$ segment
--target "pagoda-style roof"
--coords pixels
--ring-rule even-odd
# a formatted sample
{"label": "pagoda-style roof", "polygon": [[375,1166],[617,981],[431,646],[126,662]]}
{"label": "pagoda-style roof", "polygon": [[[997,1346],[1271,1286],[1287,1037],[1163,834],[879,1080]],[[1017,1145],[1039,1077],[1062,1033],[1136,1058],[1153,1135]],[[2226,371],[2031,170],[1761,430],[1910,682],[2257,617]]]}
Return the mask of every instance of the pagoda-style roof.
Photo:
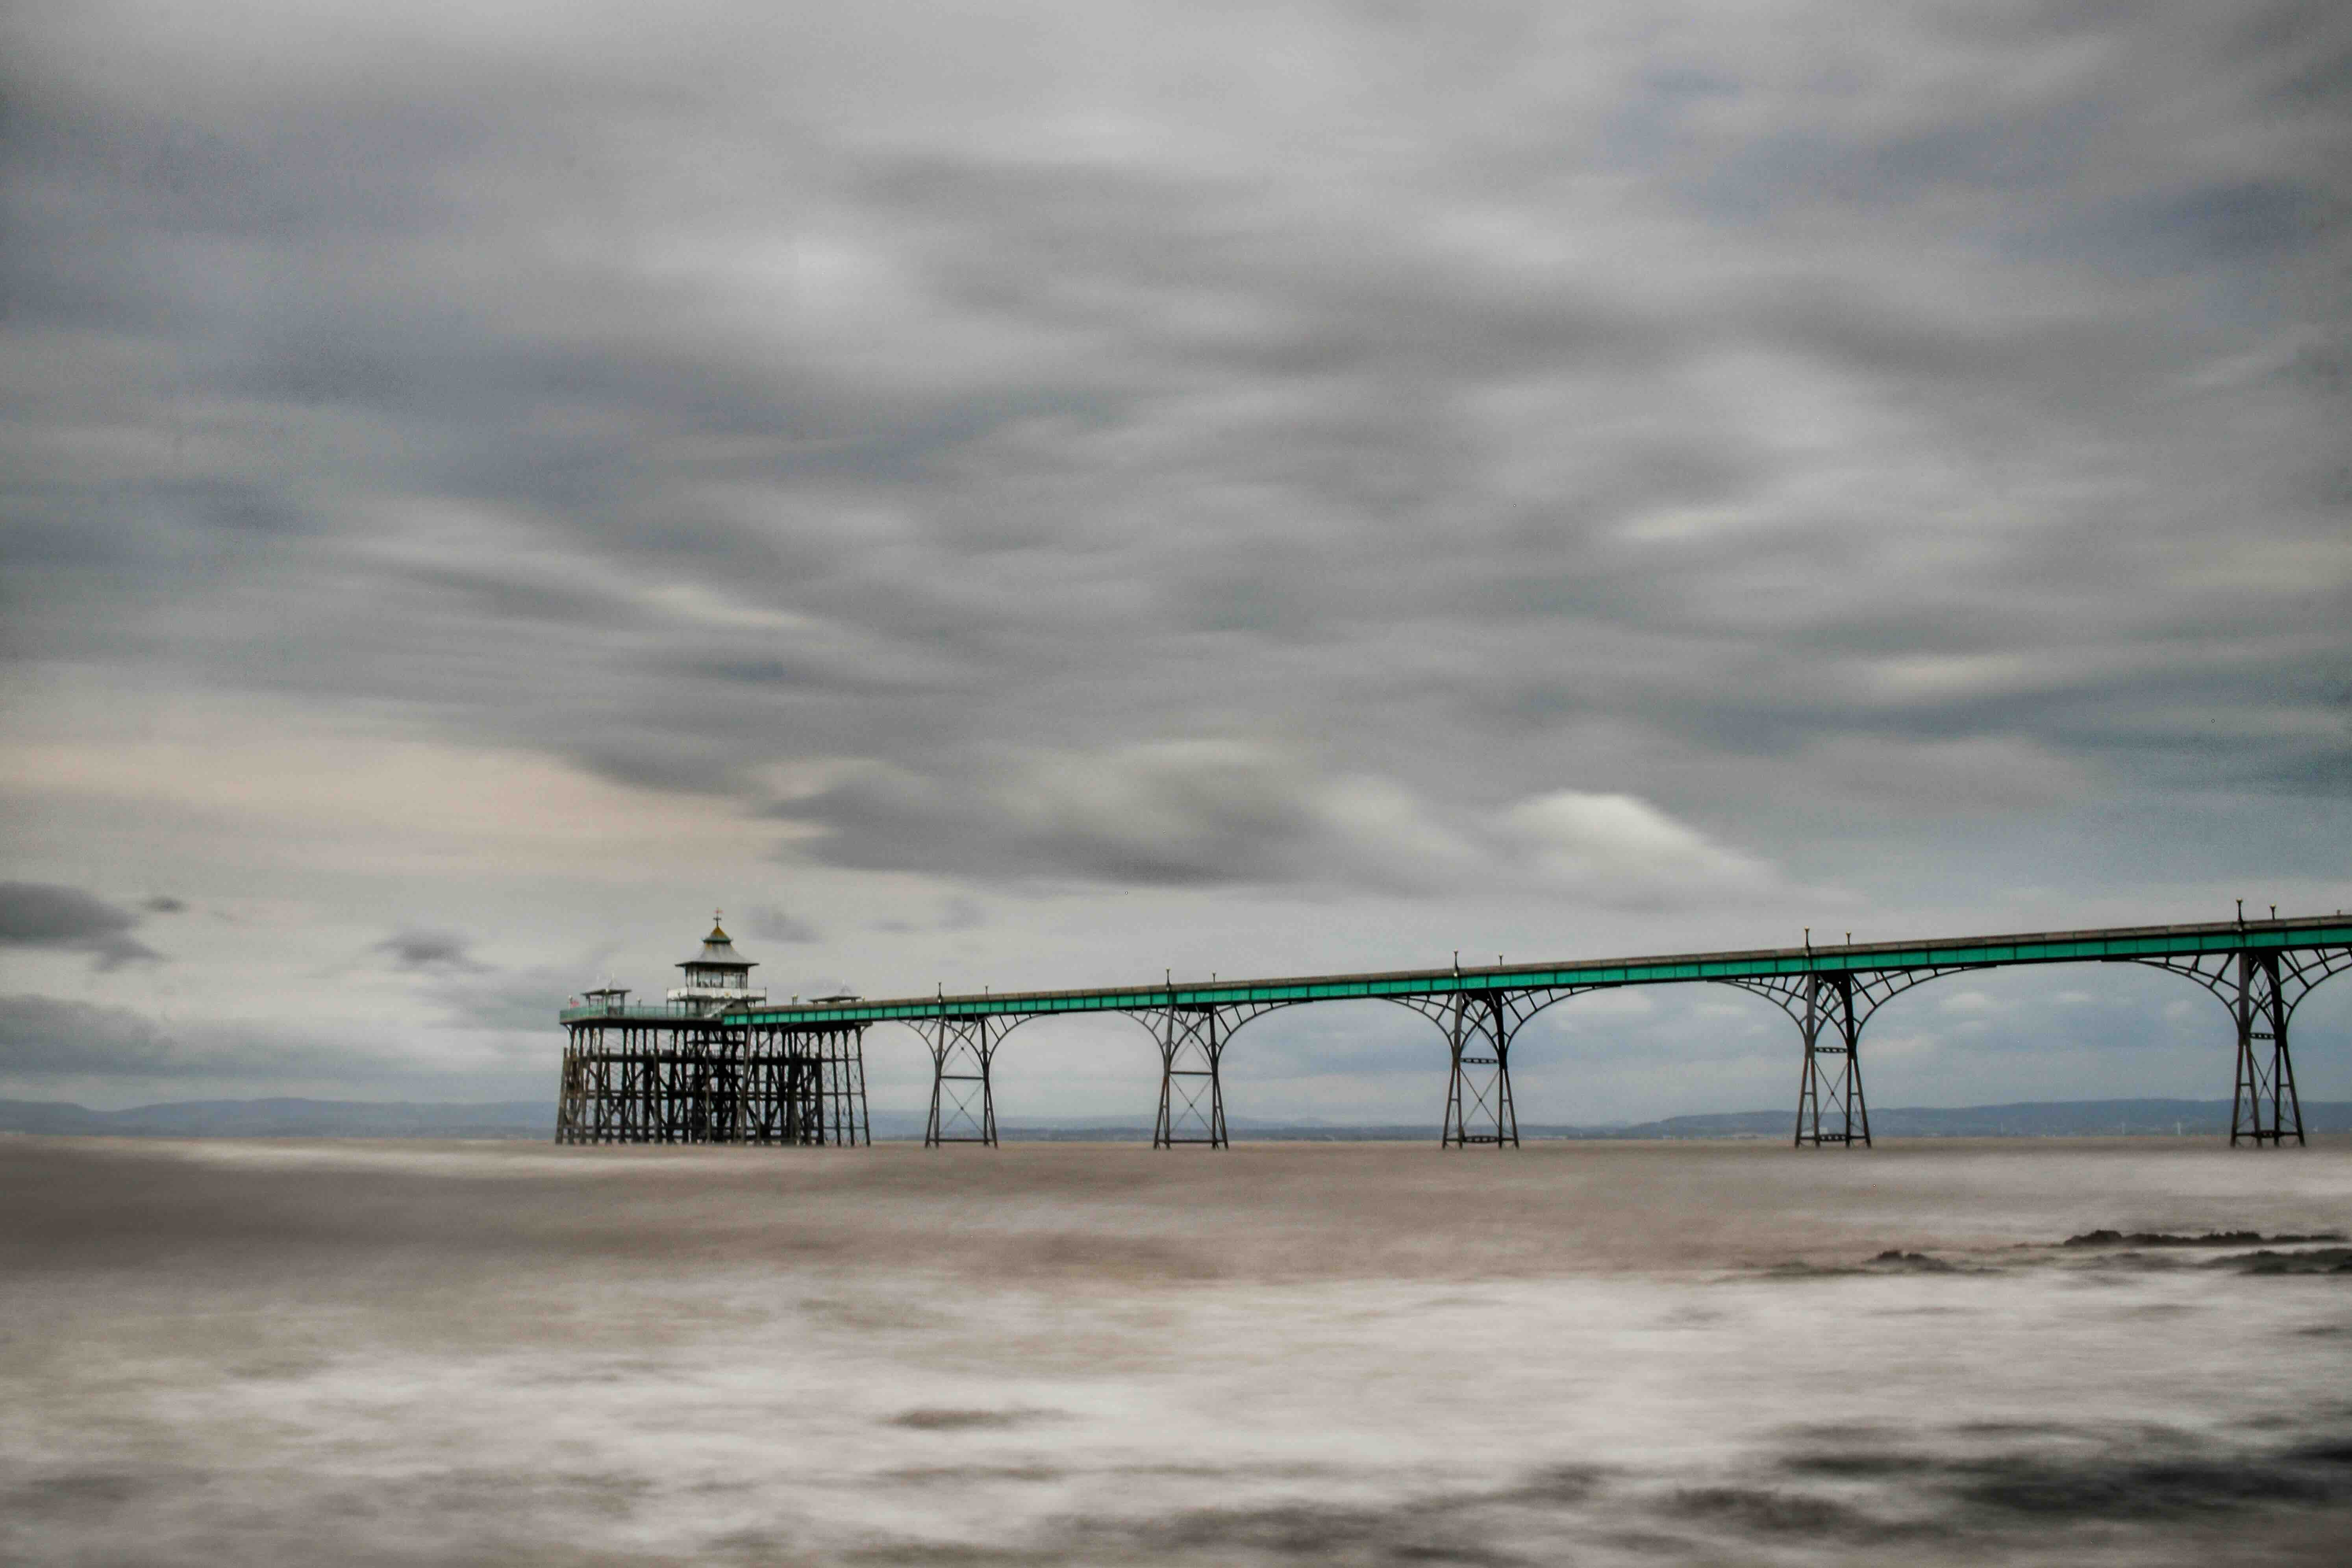
{"label": "pagoda-style roof", "polygon": [[705,939],[700,952],[676,966],[690,972],[707,970],[747,971],[757,964],[737,954],[732,944],[732,940],[715,917],[713,928]]}

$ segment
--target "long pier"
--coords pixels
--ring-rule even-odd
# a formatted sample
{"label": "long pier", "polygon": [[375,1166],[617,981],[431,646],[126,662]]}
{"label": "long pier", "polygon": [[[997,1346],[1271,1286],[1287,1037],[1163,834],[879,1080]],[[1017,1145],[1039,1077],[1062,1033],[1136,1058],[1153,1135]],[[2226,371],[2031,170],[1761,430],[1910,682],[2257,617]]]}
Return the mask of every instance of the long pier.
{"label": "long pier", "polygon": [[[1443,1144],[1517,1146],[1508,1056],[1516,1036],[1539,1012],[1571,996],[1606,988],[1699,982],[1730,984],[1770,999],[1795,1022],[1803,1048],[1793,1142],[1798,1146],[1867,1146],[1871,1141],[1860,1058],[1863,1026],[1882,1005],[1916,985],[1954,973],[2068,963],[2133,963],[2165,970],[2206,988],[2230,1011],[2238,1047],[2231,1145],[2305,1143],[2288,1038],[2291,1015],[2313,987],[2352,965],[2352,916],[2336,915],[1773,949],[1231,981],[1071,990],[713,1005],[679,1023],[708,1041],[766,1042],[772,1053],[804,1042],[839,1058],[842,1040],[880,1022],[902,1023],[924,1037],[935,1067],[926,1143],[997,1142],[992,1063],[1010,1030],[1032,1019],[1082,1013],[1126,1014],[1151,1029],[1163,1066],[1154,1146],[1227,1145],[1221,1061],[1234,1032],[1268,1012],[1327,1000],[1380,999],[1414,1009],[1443,1030],[1451,1056]],[[561,1015],[578,1052],[584,1032],[653,1022],[654,1010],[604,992]]]}

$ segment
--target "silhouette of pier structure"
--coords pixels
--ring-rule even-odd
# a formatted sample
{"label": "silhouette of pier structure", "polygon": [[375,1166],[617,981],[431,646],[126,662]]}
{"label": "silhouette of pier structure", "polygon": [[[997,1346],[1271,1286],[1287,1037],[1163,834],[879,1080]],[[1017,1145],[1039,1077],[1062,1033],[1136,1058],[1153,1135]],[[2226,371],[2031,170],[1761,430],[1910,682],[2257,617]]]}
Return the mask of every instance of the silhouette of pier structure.
{"label": "silhouette of pier structure", "polygon": [[699,952],[678,964],[685,980],[660,1003],[632,1002],[627,989],[605,984],[587,992],[560,1015],[567,1031],[559,1099],[556,1142],[565,1143],[723,1143],[854,1144],[870,1142],[862,1053],[863,1024],[848,1021],[783,1026],[744,1022],[741,1012],[766,1000],[749,980],[754,963],[740,957],[718,918]]}
{"label": "silhouette of pier structure", "polygon": [[774,1005],[748,985],[749,968],[717,925],[666,1005],[635,1004],[612,986],[588,993],[560,1015],[567,1032],[557,1142],[855,1143],[868,1141],[861,1042],[867,1027],[895,1022],[921,1037],[934,1065],[926,1145],[998,1142],[992,1065],[1008,1034],[1027,1021],[1073,1014],[1123,1014],[1148,1028],[1162,1060],[1154,1147],[1228,1145],[1222,1062],[1234,1033],[1267,1013],[1321,1001],[1381,999],[1412,1009],[1438,1026],[1449,1054],[1443,1146],[1514,1148],[1519,1141],[1509,1069],[1510,1047],[1528,1022],[1548,1007],[1587,992],[1696,981],[1728,984],[1762,995],[1790,1016],[1802,1045],[1794,1145],[1863,1147],[1872,1142],[1861,1065],[1864,1027],[1883,1005],[1916,985],[1955,973],[2069,963],[2129,963],[2161,969],[2202,985],[2228,1009],[2238,1047],[2231,1146],[2305,1142],[2289,1045],[2290,1018],[2312,988],[2352,965],[2352,917],[2272,919],[1902,942],[1802,947],[1559,963],[1418,970],[1121,988],[867,999],[845,995]]}

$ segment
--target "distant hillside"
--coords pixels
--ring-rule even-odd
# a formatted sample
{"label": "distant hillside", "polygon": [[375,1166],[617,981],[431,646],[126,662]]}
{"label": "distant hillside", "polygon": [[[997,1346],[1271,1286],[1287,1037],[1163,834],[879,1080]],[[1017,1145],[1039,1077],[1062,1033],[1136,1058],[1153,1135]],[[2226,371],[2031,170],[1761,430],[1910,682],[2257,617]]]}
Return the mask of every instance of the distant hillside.
{"label": "distant hillside", "polygon": [[[555,1115],[552,1100],[480,1103],[361,1102],[273,1099],[177,1102],[106,1112],[61,1102],[0,1100],[0,1133],[177,1137],[307,1137],[552,1139]],[[2232,1106],[2224,1100],[2128,1100],[2011,1104],[1953,1109],[1901,1107],[1872,1110],[1870,1129],[1879,1138],[2189,1134],[2226,1135]],[[1521,1125],[1523,1139],[1787,1139],[1794,1129],[1792,1109],[1689,1115],[1623,1125]],[[1000,1136],[1006,1142],[1149,1142],[1152,1124],[1148,1117],[1000,1119]],[[1236,1140],[1364,1141],[1370,1140],[1436,1141],[1437,1123],[1348,1125],[1289,1122],[1234,1117],[1229,1123]],[[2308,1132],[2352,1132],[2352,1102],[2305,1102],[2304,1121]],[[875,1110],[874,1134],[884,1142],[921,1138],[925,1118],[918,1111]]]}
{"label": "distant hillside", "polygon": [[117,1136],[222,1137],[400,1137],[552,1138],[555,1109],[551,1100],[487,1103],[349,1102],[289,1099],[163,1103],[114,1111],[94,1111],[74,1104],[0,1100],[0,1131]]}

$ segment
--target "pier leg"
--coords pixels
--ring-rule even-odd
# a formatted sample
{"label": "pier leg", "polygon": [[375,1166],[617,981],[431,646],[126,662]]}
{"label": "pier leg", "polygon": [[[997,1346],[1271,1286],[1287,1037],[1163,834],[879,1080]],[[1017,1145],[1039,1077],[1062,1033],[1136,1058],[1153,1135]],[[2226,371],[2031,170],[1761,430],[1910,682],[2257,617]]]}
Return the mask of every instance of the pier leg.
{"label": "pier leg", "polygon": [[831,1031],[819,1037],[822,1052],[818,1069],[821,1074],[820,1136],[815,1140],[852,1147],[871,1143],[862,1053],[863,1025]]}
{"label": "pier leg", "polygon": [[715,1019],[651,1022],[618,1019],[576,1023],[566,1048],[555,1141],[562,1143],[870,1143],[862,1057],[862,1025],[814,1030],[769,1025],[731,1025]]}
{"label": "pier leg", "polygon": [[1005,1026],[990,1016],[943,1017],[918,1021],[916,1025],[932,1048],[935,1074],[925,1141],[926,1147],[969,1142],[996,1147],[998,1141],[992,1098],[992,1067],[993,1051]]}
{"label": "pier leg", "polygon": [[862,1026],[815,1029],[752,1025],[744,1056],[742,1102],[746,1108],[734,1141],[814,1146],[870,1143],[865,1099],[862,1060]]}
{"label": "pier leg", "polygon": [[677,1056],[676,1040],[659,1030],[641,1030],[634,1061],[636,1092],[632,1102],[639,1121],[636,1142],[658,1143],[672,1142],[671,1110],[673,1100],[671,1089]]}
{"label": "pier leg", "polygon": [[1499,995],[1460,992],[1451,998],[1444,1020],[1450,1048],[1449,1088],[1440,1147],[1460,1148],[1476,1144],[1516,1149],[1519,1143],[1507,1058],[1512,1031]]}
{"label": "pier leg", "polygon": [[2290,1138],[2300,1147],[2305,1142],[2288,1043],[2288,1022],[2291,1010],[2282,988],[2278,953],[2242,952],[2237,955],[2236,995],[2230,998],[2238,1035],[2237,1070],[2231,1141],[2232,1148],[2244,1142],[2280,1147]]}
{"label": "pier leg", "polygon": [[1858,1042],[1862,1021],[1854,1006],[1853,978],[1848,973],[1813,973],[1805,978],[1802,1012],[1795,1014],[1803,1037],[1804,1053],[1794,1146],[1872,1145],[1858,1055]]}
{"label": "pier leg", "polygon": [[562,1062],[557,1121],[554,1141],[559,1144],[588,1142],[587,1124],[592,1113],[589,1051],[598,1031],[575,1029],[569,1032]]}
{"label": "pier leg", "polygon": [[1226,1032],[1219,1009],[1213,1006],[1196,1009],[1171,1007],[1160,1011],[1158,1034],[1163,1068],[1153,1145],[1156,1150],[1181,1144],[1203,1144],[1216,1149],[1228,1146],[1221,1077],[1221,1058]]}
{"label": "pier leg", "polygon": [[2276,1147],[2306,1144],[2289,1046],[2289,1025],[2293,1012],[2315,986],[2352,967],[2352,946],[2284,951],[2248,946],[2231,952],[2131,960],[2190,979],[2215,995],[2231,1014],[2237,1045],[2231,1146]]}
{"label": "pier leg", "polygon": [[750,1031],[742,1065],[744,1115],[738,1127],[737,1141],[792,1144],[812,1142],[814,1089],[812,1063],[817,1037],[807,1032],[756,1025]]}

